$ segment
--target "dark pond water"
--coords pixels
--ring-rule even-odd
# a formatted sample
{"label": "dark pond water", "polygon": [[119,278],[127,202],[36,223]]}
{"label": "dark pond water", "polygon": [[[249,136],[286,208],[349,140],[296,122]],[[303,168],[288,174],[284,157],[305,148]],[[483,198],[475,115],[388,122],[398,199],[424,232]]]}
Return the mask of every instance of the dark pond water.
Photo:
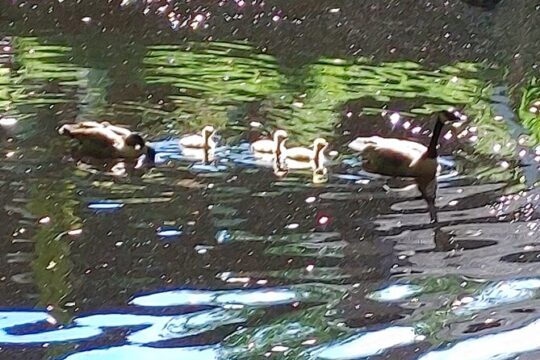
{"label": "dark pond water", "polygon": [[[538,240],[538,186],[540,87],[538,81],[539,7],[530,1],[265,1],[180,2],[123,0],[105,2],[7,1],[0,4],[0,359],[422,359],[539,359],[540,244]],[[437,223],[431,224],[426,205],[410,180],[382,177],[363,171],[358,158],[345,145],[357,136],[382,135],[428,141],[435,110],[457,105],[469,116],[465,123],[444,129],[441,146]],[[105,120],[140,131],[160,150],[156,167],[135,169],[130,163],[73,158],[70,142],[56,133],[61,124],[82,120]],[[292,171],[283,177],[276,177],[271,166],[262,166],[246,153],[248,142],[279,127],[289,131],[292,145],[307,145],[321,135],[331,142],[327,181],[315,181],[310,171]],[[181,158],[175,143],[182,134],[197,131],[209,123],[217,128],[223,145],[215,162],[206,164]]]}

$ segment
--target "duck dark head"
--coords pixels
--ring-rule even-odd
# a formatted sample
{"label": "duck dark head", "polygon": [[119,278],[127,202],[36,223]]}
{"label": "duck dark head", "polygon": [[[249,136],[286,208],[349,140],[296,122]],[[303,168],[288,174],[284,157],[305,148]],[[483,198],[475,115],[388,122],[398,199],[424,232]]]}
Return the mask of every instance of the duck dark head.
{"label": "duck dark head", "polygon": [[132,133],[125,138],[125,144],[128,146],[132,147],[136,150],[143,150],[146,145],[146,143],[142,136],[136,133]]}
{"label": "duck dark head", "polygon": [[141,156],[143,153],[145,156],[144,161],[150,164],[154,164],[157,153],[155,149],[144,140],[141,135],[136,133],[133,133],[126,137],[125,142],[126,145],[133,148],[136,151],[140,152]]}
{"label": "duck dark head", "polygon": [[146,158],[149,163],[154,163],[156,155],[156,150],[145,141],[140,134],[133,133],[126,137],[125,142],[126,145],[131,147],[140,152],[146,154]]}

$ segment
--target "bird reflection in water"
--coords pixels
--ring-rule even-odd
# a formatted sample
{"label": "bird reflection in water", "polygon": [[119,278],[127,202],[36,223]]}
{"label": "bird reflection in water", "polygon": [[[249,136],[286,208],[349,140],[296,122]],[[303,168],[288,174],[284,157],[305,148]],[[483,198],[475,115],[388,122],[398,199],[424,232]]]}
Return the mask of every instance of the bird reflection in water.
{"label": "bird reflection in water", "polygon": [[329,178],[328,175],[328,169],[323,165],[319,167],[314,169],[312,175],[312,182],[315,184],[320,184],[327,183]]}
{"label": "bird reflection in water", "polygon": [[275,176],[280,178],[285,177],[288,173],[288,169],[282,165],[282,163],[277,157],[273,159],[273,171]]}
{"label": "bird reflection in water", "polygon": [[438,224],[433,230],[433,239],[436,251],[446,252],[447,251],[455,250],[456,246],[454,240],[454,236],[450,233],[446,231],[442,230],[442,226]]}

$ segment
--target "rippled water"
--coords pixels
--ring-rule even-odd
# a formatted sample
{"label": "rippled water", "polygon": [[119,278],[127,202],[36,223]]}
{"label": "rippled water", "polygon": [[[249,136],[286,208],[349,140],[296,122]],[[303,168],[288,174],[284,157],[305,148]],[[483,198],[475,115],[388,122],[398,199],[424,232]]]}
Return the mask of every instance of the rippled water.
{"label": "rippled water", "polygon": [[[462,49],[451,55],[443,45],[412,53],[425,34],[418,32],[407,49],[391,48],[375,30],[373,35],[385,51],[362,43],[352,28],[372,10],[370,26],[407,5],[395,0],[395,9],[364,5],[356,11],[351,0],[302,7],[272,2],[237,2],[193,8],[185,25],[180,11],[171,17],[152,8],[158,19],[169,19],[156,25],[157,33],[124,43],[112,19],[120,15],[119,24],[145,8],[124,0],[118,13],[96,20],[98,9],[52,7],[55,18],[42,15],[9,25],[0,45],[0,241],[0,356],[11,359],[304,359],[536,359],[540,354],[538,303],[540,280],[538,237],[538,175],[540,92],[537,67],[526,49],[517,56],[507,41],[499,44],[513,54],[495,59],[489,55],[497,31],[477,34],[488,42],[487,46],[474,39],[469,53],[466,34],[450,32]],[[346,144],[357,136],[382,135],[428,141],[434,112],[450,105],[462,108],[469,118],[465,123],[444,129],[441,146],[437,223],[431,224],[426,205],[410,180],[389,178],[365,172]],[[135,168],[133,164],[76,157],[68,140],[56,134],[60,124],[86,119],[124,124],[145,134],[159,152],[154,168]],[[321,135],[330,142],[331,159],[327,181],[315,181],[310,171],[295,171],[276,177],[271,164],[261,163],[249,154],[248,143],[278,127],[289,131],[292,145],[307,145]],[[434,4],[431,32],[445,28],[445,16],[462,16],[472,27],[483,21],[498,22],[508,3],[470,1],[446,8]],[[221,145],[212,164],[205,164],[182,156],[176,140],[209,124],[217,127]],[[5,5],[1,26],[36,7]],[[329,30],[317,47],[308,29]],[[112,27],[116,34],[97,36],[96,25]],[[53,18],[62,30],[53,35]],[[183,25],[190,34],[177,39]],[[252,6],[259,6],[265,16],[256,15]],[[384,29],[389,34],[395,23],[387,22]],[[293,26],[302,26],[303,41]],[[352,37],[340,45],[342,33]],[[139,31],[127,22],[125,31]],[[275,47],[281,40],[290,47]],[[430,35],[433,44],[443,41]]]}

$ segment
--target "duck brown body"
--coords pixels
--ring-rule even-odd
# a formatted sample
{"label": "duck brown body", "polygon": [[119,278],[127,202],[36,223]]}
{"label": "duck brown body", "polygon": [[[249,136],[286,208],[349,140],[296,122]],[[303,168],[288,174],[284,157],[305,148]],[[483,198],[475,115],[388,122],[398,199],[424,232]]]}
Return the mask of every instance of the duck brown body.
{"label": "duck brown body", "polygon": [[152,149],[148,147],[143,138],[138,134],[133,132],[126,128],[113,125],[108,122],[85,121],[78,123],[66,124],[59,128],[59,133],[70,137],[79,141],[82,151],[87,154],[95,157],[112,158],[136,158],[144,154],[153,153]]}

